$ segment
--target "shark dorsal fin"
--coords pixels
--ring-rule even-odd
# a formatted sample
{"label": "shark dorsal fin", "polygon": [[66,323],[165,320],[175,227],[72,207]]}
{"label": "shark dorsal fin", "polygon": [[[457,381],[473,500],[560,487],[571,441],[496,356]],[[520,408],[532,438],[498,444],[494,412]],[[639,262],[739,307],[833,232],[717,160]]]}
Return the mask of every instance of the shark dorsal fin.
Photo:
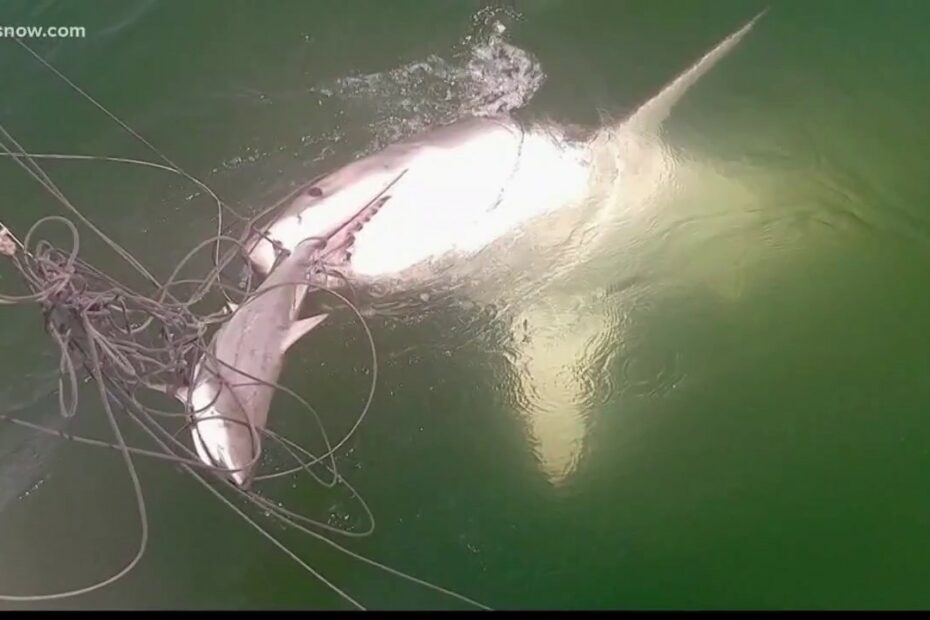
{"label": "shark dorsal fin", "polygon": [[307,318],[298,320],[292,323],[288,332],[282,344],[282,353],[286,352],[293,344],[320,324],[329,316],[325,313]]}

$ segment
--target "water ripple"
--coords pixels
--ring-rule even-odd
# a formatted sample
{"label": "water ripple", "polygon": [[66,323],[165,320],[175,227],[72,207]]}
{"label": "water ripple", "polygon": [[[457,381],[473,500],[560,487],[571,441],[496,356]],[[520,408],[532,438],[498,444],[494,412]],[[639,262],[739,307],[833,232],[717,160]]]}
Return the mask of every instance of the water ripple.
{"label": "water ripple", "polygon": [[321,104],[331,100],[338,107],[355,106],[361,108],[374,139],[366,152],[376,151],[391,143],[436,124],[446,123],[466,115],[485,115],[513,110],[524,106],[544,83],[545,75],[537,59],[530,53],[512,45],[505,40],[506,22],[519,17],[502,9],[484,9],[475,15],[473,33],[466,36],[448,58],[435,55],[399,66],[386,72],[349,76],[314,86],[309,91],[321,97]]}

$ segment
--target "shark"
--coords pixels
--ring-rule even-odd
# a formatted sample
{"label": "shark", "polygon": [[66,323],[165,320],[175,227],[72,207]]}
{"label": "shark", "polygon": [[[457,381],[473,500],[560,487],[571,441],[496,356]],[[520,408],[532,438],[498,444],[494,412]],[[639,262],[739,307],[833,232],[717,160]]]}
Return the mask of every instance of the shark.
{"label": "shark", "polygon": [[[635,203],[648,206],[656,193],[660,193],[669,168],[661,138],[662,124],[689,89],[735,49],[768,10],[764,10],[725,37],[630,114],[578,138],[570,128],[551,122],[525,124],[509,113],[466,118],[422,132],[349,163],[304,185],[285,207],[259,226],[246,245],[249,263],[256,273],[273,278],[279,259],[309,238],[320,243],[317,275],[331,284],[348,281],[356,285],[387,283],[401,291],[435,282],[441,265],[469,263],[488,248],[533,229],[533,224],[574,212],[595,230],[610,219],[611,202],[596,199],[617,191],[636,196]],[[522,410],[543,472],[553,482],[563,481],[576,466],[586,436],[585,417],[579,410],[589,386],[568,368],[610,326],[609,312],[593,310],[578,321],[578,333],[560,333],[532,339],[514,352],[523,391],[553,405]],[[513,325],[545,325],[556,302],[551,300],[521,309]],[[534,234],[552,238],[570,234],[571,226],[537,226]],[[596,238],[588,242],[588,255],[595,250]],[[338,272],[339,279],[325,279],[329,271]],[[604,205],[598,209],[585,208],[593,203]]]}

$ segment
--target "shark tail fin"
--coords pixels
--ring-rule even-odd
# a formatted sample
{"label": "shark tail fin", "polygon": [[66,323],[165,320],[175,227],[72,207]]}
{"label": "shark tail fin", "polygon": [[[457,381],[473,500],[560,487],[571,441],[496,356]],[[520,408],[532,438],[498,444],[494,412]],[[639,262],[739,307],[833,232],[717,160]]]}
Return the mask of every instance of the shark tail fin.
{"label": "shark tail fin", "polygon": [[725,38],[699,60],[662,89],[659,93],[637,109],[623,124],[639,133],[649,134],[656,132],[668,116],[674,106],[692,86],[722,59],[732,51],[752,28],[770,10],[766,8],[756,15],[740,28]]}

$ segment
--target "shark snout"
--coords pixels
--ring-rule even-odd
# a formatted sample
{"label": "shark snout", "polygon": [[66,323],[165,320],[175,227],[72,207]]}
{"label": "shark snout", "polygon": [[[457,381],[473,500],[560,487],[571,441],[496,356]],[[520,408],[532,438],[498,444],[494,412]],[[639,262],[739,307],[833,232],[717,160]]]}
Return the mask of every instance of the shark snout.
{"label": "shark snout", "polygon": [[240,488],[246,489],[251,483],[254,476],[255,463],[258,452],[258,439],[252,435],[251,429],[247,425],[226,419],[213,406],[201,412],[197,413],[191,431],[194,444],[199,457],[203,463],[212,467],[226,469],[228,477]]}

